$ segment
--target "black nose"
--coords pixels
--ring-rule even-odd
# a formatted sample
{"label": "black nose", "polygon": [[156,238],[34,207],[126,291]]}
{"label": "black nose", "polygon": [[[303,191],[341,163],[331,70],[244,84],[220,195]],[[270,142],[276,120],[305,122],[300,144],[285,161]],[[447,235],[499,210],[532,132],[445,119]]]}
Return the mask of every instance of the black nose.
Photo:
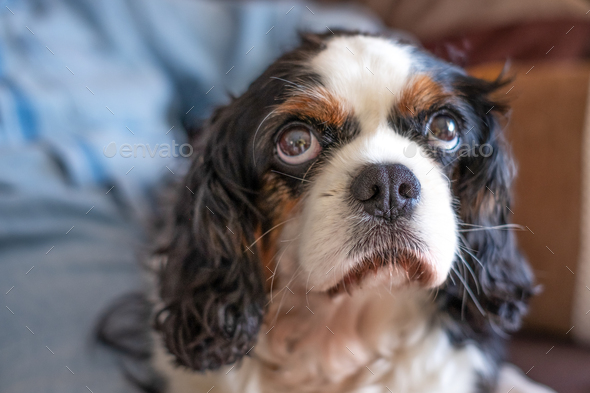
{"label": "black nose", "polygon": [[375,164],[365,167],[353,181],[351,187],[352,196],[363,204],[364,209],[368,214],[390,220],[403,216],[409,217],[414,210],[419,200],[421,187],[420,183],[414,175],[406,166],[398,164],[378,165]]}

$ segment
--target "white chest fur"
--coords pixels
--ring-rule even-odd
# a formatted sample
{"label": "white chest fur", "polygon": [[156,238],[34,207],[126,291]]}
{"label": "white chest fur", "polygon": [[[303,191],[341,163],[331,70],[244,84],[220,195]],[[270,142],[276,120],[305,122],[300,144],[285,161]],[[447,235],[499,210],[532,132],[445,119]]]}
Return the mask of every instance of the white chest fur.
{"label": "white chest fur", "polygon": [[275,294],[257,344],[250,354],[241,364],[205,374],[199,374],[172,367],[171,358],[159,347],[156,365],[169,379],[171,393],[206,392],[214,386],[214,392],[233,393],[269,393],[274,392],[337,393],[474,393],[479,374],[486,374],[490,368],[485,355],[472,344],[459,348],[452,345],[434,318],[434,306],[427,294],[408,289],[396,290],[392,293],[382,288],[366,291],[358,291],[352,296],[345,294],[333,299],[326,295],[309,293],[306,297],[303,288],[284,288],[279,294]]}

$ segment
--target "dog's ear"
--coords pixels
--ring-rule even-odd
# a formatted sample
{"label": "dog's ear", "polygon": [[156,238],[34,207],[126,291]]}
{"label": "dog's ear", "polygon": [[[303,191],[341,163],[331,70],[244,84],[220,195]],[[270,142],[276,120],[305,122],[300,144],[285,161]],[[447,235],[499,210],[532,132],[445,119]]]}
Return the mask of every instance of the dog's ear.
{"label": "dog's ear", "polygon": [[[508,147],[504,140],[500,118],[505,114],[506,106],[500,102],[492,100],[491,95],[506,83],[500,79],[490,82],[465,76],[456,87],[466,97],[476,114],[472,120],[478,131],[472,133],[472,142],[476,149],[469,155],[462,157],[458,166],[454,191],[460,201],[460,220],[466,224],[461,229],[463,243],[461,251],[464,261],[473,273],[460,261],[457,265],[458,270],[463,269],[463,277],[473,293],[468,312],[473,325],[477,330],[490,328],[501,335],[501,331],[515,331],[520,325],[521,319],[527,308],[527,302],[533,291],[533,278],[528,264],[517,248],[514,229],[507,227],[514,213],[510,208],[510,192],[515,170]],[[456,288],[458,298],[463,298],[465,289],[461,282]]]}
{"label": "dog's ear", "polygon": [[176,199],[161,245],[155,254],[162,261],[157,273],[161,304],[155,314],[155,328],[162,334],[164,343],[180,364],[196,370],[216,369],[239,360],[253,348],[262,320],[265,301],[261,267],[255,250],[248,247],[253,243],[259,215],[253,203],[255,176],[248,172],[248,160],[240,153],[247,142],[241,141],[236,122],[231,105],[216,111],[204,128],[203,145],[195,150],[197,154],[188,173],[176,191]]}

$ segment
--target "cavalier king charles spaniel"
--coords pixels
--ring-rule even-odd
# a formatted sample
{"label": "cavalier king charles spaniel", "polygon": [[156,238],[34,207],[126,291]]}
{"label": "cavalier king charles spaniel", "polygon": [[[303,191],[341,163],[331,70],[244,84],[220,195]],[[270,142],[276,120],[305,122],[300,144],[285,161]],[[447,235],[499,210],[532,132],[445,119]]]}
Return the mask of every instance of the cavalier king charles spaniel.
{"label": "cavalier king charles spaniel", "polygon": [[[153,282],[148,312],[155,347],[149,362],[166,377],[166,392],[425,393],[548,392],[502,362],[507,334],[518,328],[534,290],[532,272],[518,249],[511,229],[510,190],[514,169],[500,126],[507,105],[491,98],[505,80],[486,81],[469,76],[463,69],[436,58],[413,44],[395,39],[341,31],[322,35],[303,35],[301,46],[277,59],[243,94],[215,111],[198,136],[197,153],[186,176],[175,190],[173,202],[150,259]],[[113,343],[103,331],[102,339]]]}

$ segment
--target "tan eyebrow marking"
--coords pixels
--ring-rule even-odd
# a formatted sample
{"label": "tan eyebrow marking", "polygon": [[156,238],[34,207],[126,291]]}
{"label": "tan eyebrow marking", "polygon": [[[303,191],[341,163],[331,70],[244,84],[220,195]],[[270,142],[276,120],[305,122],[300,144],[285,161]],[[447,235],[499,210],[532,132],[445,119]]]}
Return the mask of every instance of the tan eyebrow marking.
{"label": "tan eyebrow marking", "polygon": [[351,112],[345,109],[344,103],[323,87],[315,87],[305,91],[299,91],[277,107],[276,114],[289,114],[314,119],[338,127],[343,126]]}
{"label": "tan eyebrow marking", "polygon": [[421,112],[425,111],[437,104],[446,101],[451,95],[449,92],[445,91],[444,87],[430,78],[428,75],[419,75],[412,80],[410,85],[402,91],[400,100],[396,105],[397,113],[406,116],[414,116]]}

